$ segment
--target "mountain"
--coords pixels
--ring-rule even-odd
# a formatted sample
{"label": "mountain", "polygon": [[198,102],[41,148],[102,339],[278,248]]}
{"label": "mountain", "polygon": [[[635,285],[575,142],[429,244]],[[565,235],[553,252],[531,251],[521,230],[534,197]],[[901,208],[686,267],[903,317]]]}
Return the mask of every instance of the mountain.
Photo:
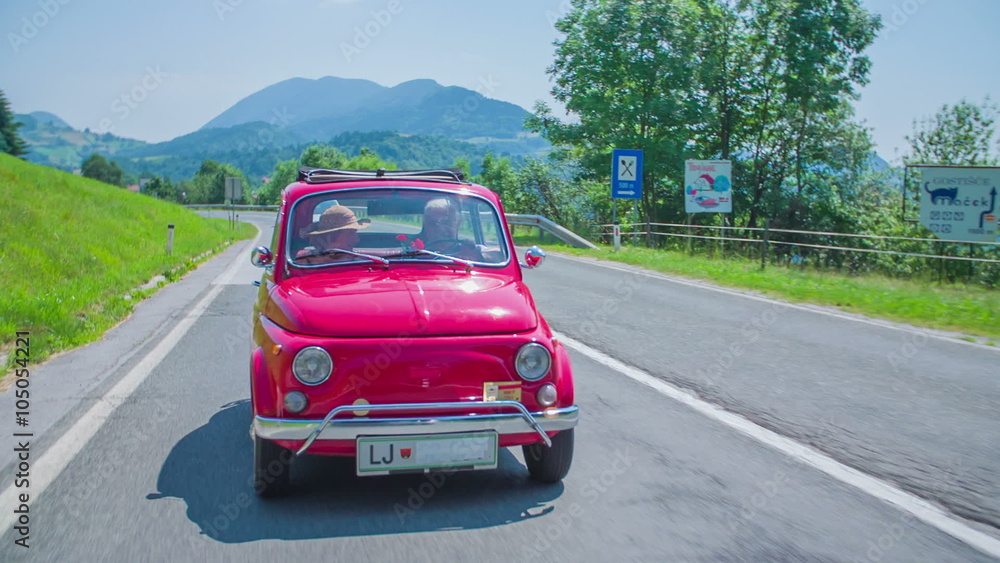
{"label": "mountain", "polygon": [[206,124],[201,131],[217,128],[224,128],[258,121],[282,127],[302,140],[325,139],[346,131],[394,130],[404,134],[439,135],[459,139],[490,138],[514,139],[525,133],[523,123],[529,112],[514,104],[488,98],[475,91],[455,86],[445,87],[430,79],[408,81],[390,88],[363,79],[347,79],[330,76],[318,79],[293,78],[270,86],[248,96]]}
{"label": "mountain", "polygon": [[[219,136],[211,137],[207,135],[211,130],[201,131],[158,145],[149,145],[118,154],[117,160],[125,171],[137,174],[145,172],[158,176],[168,176],[175,180],[192,177],[205,159],[231,164],[244,172],[252,181],[271,174],[278,162],[298,158],[312,142],[273,147],[258,142],[261,138],[260,134],[269,132],[271,126],[257,122],[218,130]],[[367,148],[404,169],[440,168],[451,166],[458,158],[466,158],[472,165],[473,173],[478,173],[482,159],[488,151],[498,155],[509,155],[514,163],[524,162],[524,152],[511,153],[503,143],[475,144],[439,136],[405,135],[390,131],[345,132],[323,142],[351,156],[359,154],[362,148]],[[533,139],[544,150],[545,140]],[[532,143],[525,141],[521,147],[529,147]],[[245,135],[234,134],[240,132],[249,133]]]}
{"label": "mountain", "polygon": [[118,137],[109,133],[99,134],[88,130],[80,131],[74,129],[56,115],[46,112],[33,112],[29,114],[16,114],[15,119],[23,124],[18,133],[29,145],[26,161],[68,171],[74,171],[79,169],[84,159],[94,153],[99,153],[113,159],[122,151],[146,146],[146,142]]}
{"label": "mountain", "polygon": [[293,134],[284,127],[256,121],[224,128],[202,129],[164,142],[134,147],[126,152],[127,156],[135,158],[173,156],[197,158],[204,154],[233,151],[261,149],[272,149],[300,144],[309,141]]}
{"label": "mountain", "polygon": [[75,130],[56,116],[43,111],[17,116],[25,125],[19,131],[30,146],[29,161],[71,171],[78,169],[85,158],[95,151],[118,162],[125,171],[137,176],[148,173],[177,180],[192,177],[203,160],[209,159],[234,165],[254,179],[270,174],[278,162],[298,157],[307,145],[320,143],[332,145],[352,156],[364,146],[404,168],[436,168],[450,165],[458,158],[466,158],[476,168],[487,151],[520,162],[527,156],[544,154],[551,147],[541,136],[524,131],[523,124],[529,113],[517,105],[485,97],[472,90],[453,86],[447,87],[428,79],[408,81],[389,88],[369,80],[329,77],[317,79],[294,78],[271,85],[243,99],[196,131],[165,142],[151,144],[104,134]]}
{"label": "mountain", "polygon": [[338,108],[342,111],[349,111],[361,106],[365,99],[376,95],[385,88],[369,80],[325,77],[316,80],[293,78],[274,84],[246,97],[205,125],[200,129],[223,128],[258,121],[283,126],[331,116],[331,108]]}
{"label": "mountain", "polygon": [[876,172],[884,172],[892,169],[893,167],[876,152],[873,151],[870,155],[867,163],[870,169]]}
{"label": "mountain", "polygon": [[42,111],[36,111],[26,115],[35,119],[38,123],[43,124],[50,125],[57,128],[72,129],[70,125],[57,116],[51,113]]}

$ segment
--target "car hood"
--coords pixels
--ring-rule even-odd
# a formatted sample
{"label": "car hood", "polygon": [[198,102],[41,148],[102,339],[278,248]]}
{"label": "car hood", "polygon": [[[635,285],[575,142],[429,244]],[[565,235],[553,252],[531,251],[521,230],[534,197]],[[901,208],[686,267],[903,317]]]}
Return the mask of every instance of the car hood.
{"label": "car hood", "polygon": [[538,323],[534,302],[526,285],[509,277],[477,272],[469,273],[446,272],[429,276],[390,270],[386,272],[354,272],[350,274],[320,273],[286,280],[273,288],[263,312],[270,319],[291,332],[316,336],[353,337],[437,336],[515,333],[534,330]]}

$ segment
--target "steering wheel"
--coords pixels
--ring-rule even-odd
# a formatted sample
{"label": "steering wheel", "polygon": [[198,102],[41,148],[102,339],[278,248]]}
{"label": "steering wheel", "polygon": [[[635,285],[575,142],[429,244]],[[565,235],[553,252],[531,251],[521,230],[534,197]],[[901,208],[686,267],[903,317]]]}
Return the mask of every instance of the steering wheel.
{"label": "steering wheel", "polygon": [[477,246],[472,241],[456,238],[440,239],[425,244],[425,248],[432,251],[455,256],[461,258],[475,260],[483,260],[482,254]]}

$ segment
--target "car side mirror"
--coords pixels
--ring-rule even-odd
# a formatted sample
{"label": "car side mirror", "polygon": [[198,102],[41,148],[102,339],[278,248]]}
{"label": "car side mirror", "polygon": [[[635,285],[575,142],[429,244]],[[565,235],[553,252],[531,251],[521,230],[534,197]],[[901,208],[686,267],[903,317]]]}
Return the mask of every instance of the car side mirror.
{"label": "car side mirror", "polygon": [[262,246],[258,246],[252,251],[250,260],[253,265],[257,267],[266,268],[273,265],[273,254],[269,248]]}
{"label": "car side mirror", "polygon": [[521,263],[521,267],[528,269],[533,269],[539,267],[546,257],[546,252],[536,245],[533,245],[525,251],[524,263]]}

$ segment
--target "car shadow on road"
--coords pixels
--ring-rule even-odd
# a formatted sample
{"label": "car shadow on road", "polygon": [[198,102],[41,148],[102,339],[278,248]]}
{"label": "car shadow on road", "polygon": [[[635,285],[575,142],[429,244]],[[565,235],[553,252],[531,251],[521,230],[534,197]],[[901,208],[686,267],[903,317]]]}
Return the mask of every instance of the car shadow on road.
{"label": "car shadow on road", "polygon": [[202,533],[223,543],[239,543],[267,539],[294,540],[481,528],[504,525],[550,514],[555,508],[549,503],[563,494],[563,484],[543,485],[529,480],[526,468],[508,451],[501,448],[498,469],[444,474],[356,478],[353,459],[316,456],[298,458],[293,468],[293,488],[286,497],[265,500],[254,496],[251,480],[252,444],[248,431],[252,413],[249,402],[245,400],[225,406],[206,423],[184,437],[173,447],[161,469],[157,483],[158,492],[146,496],[151,502],[168,496],[186,501],[188,518],[200,527]]}

